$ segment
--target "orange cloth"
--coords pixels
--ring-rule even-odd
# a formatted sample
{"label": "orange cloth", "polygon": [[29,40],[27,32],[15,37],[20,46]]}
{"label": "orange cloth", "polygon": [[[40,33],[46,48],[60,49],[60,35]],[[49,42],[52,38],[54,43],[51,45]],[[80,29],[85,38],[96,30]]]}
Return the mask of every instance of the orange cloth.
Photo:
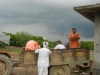
{"label": "orange cloth", "polygon": [[38,42],[34,41],[35,40],[31,40],[27,42],[25,49],[25,51],[29,51],[38,49]]}
{"label": "orange cloth", "polygon": [[75,37],[80,39],[80,37],[78,33],[73,34],[75,33],[70,33],[68,37],[69,41],[70,39],[70,44],[69,47],[72,48],[80,48],[80,45],[77,38],[77,40],[71,40],[74,36],[75,36]]}

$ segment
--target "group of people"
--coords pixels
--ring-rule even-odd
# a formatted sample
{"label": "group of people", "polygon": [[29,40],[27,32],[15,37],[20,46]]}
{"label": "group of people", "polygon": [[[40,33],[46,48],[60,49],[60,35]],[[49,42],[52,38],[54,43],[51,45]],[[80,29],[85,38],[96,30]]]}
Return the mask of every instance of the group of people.
{"label": "group of people", "polygon": [[[38,68],[38,75],[48,75],[49,60],[49,55],[53,54],[52,53],[48,47],[49,43],[47,42],[43,42],[43,48],[40,48],[39,44],[37,44],[39,43],[33,40],[31,40],[27,42],[25,49],[25,51],[35,50],[35,53],[38,54],[38,60],[37,64]],[[71,33],[69,34],[68,38],[70,42],[69,48],[80,48],[79,42],[78,41],[80,38],[79,34],[76,32],[76,28],[73,28]],[[59,39],[56,43],[57,43],[57,46],[53,49],[66,49],[66,48]]]}
{"label": "group of people", "polygon": [[[67,48],[80,48],[80,45],[78,39],[79,41],[80,37],[78,33],[76,32],[76,28],[72,28],[72,32],[69,34],[68,38],[70,42],[67,44]],[[57,42],[57,46],[53,49],[66,49],[66,45],[63,45],[59,39]]]}

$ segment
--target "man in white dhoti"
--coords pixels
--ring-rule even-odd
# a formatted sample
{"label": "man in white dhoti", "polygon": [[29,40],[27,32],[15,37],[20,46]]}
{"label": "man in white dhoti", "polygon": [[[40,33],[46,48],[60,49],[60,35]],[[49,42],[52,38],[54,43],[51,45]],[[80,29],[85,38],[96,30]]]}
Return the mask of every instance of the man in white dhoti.
{"label": "man in white dhoti", "polygon": [[49,63],[49,55],[53,53],[47,48],[48,46],[48,42],[43,42],[43,48],[36,50],[35,49],[35,53],[38,53],[38,64],[37,62],[38,70],[38,75],[48,75],[48,71]]}

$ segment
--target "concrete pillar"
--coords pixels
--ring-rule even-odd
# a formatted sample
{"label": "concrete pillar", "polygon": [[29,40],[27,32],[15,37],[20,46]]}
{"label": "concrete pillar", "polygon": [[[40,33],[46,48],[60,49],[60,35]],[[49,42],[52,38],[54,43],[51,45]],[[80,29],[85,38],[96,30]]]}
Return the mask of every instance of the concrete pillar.
{"label": "concrete pillar", "polygon": [[96,13],[95,16],[95,23],[94,36],[94,62],[93,71],[93,75],[100,75],[100,13]]}

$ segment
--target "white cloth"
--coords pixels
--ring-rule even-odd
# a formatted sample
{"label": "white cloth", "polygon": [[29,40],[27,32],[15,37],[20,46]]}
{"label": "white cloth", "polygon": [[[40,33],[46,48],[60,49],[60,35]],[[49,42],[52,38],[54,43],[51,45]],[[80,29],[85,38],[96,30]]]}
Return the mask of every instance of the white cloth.
{"label": "white cloth", "polygon": [[49,42],[48,44],[48,42],[43,42],[43,46],[44,48],[48,47]]}
{"label": "white cloth", "polygon": [[66,49],[66,48],[63,44],[59,44],[53,49]]}
{"label": "white cloth", "polygon": [[38,75],[48,75],[48,67],[38,67]]}
{"label": "white cloth", "polygon": [[48,49],[46,48],[42,48],[34,51],[36,52],[34,53],[39,53],[38,57],[38,61],[37,66],[40,67],[49,67],[49,56],[52,52]]}

